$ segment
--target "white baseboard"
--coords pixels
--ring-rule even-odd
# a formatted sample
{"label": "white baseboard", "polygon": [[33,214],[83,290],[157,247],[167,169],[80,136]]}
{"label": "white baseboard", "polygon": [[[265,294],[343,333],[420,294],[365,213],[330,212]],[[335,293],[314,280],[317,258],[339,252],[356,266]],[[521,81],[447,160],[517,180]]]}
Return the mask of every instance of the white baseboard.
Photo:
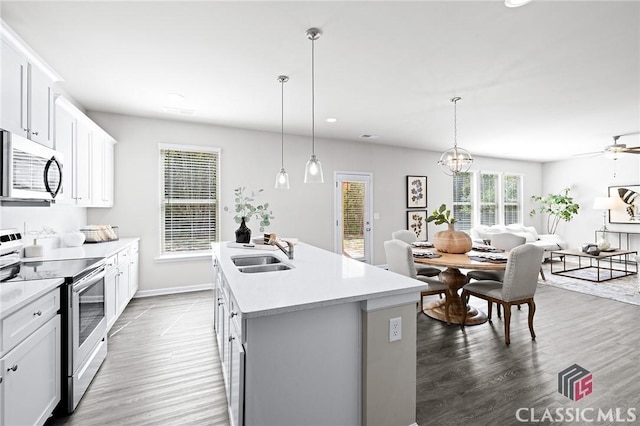
{"label": "white baseboard", "polygon": [[175,287],[147,290],[138,290],[133,297],[136,298],[150,297],[155,296],[181,293],[198,291],[209,290],[213,290],[213,283],[207,283],[205,284],[195,285]]}

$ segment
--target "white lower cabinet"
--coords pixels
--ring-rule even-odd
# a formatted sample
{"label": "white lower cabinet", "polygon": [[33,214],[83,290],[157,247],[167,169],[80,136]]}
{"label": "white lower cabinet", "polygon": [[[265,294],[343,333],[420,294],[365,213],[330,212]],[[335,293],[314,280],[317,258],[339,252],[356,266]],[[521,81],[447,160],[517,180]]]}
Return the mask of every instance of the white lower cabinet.
{"label": "white lower cabinet", "polygon": [[107,259],[106,264],[105,289],[107,326],[109,330],[128,304],[137,291],[139,279],[138,273],[139,269],[138,264],[138,242],[136,241]]}
{"label": "white lower cabinet", "polygon": [[[25,310],[30,313],[29,317],[36,317],[34,325],[41,321],[46,321],[13,348],[2,347],[6,351],[0,360],[0,425],[4,426],[23,425],[43,425],[49,417],[61,399],[61,324],[60,315],[54,311],[47,320],[42,310],[31,313],[34,304],[31,304],[3,320],[3,334],[10,331],[9,319],[15,315],[22,315]],[[50,299],[51,293],[42,297]],[[55,292],[59,293],[58,287]]]}
{"label": "white lower cabinet", "polygon": [[214,271],[216,303],[214,310],[214,323],[225,383],[227,400],[229,405],[229,413],[232,426],[244,424],[243,416],[244,390],[245,348],[243,343],[241,323],[242,319],[238,317],[239,313],[234,308],[234,302],[228,288],[228,284],[220,268],[215,267]]}

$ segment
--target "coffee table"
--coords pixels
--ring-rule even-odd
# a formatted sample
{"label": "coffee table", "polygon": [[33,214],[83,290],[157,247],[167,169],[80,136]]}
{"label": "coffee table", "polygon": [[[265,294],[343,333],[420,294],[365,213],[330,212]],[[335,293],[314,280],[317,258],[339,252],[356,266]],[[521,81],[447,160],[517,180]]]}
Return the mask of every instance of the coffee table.
{"label": "coffee table", "polygon": [[[562,250],[552,251],[550,259],[551,263],[550,270],[551,274],[561,275],[573,278],[595,282],[601,282],[636,274],[638,273],[638,264],[630,256],[638,254],[636,251],[622,250],[617,249],[612,251],[602,252],[598,255],[591,255],[578,250]],[[576,272],[579,271],[589,270],[591,269],[595,270],[595,279]],[[562,270],[554,270],[554,256],[561,259]],[[571,265],[567,266],[567,258],[577,258],[577,268]]]}

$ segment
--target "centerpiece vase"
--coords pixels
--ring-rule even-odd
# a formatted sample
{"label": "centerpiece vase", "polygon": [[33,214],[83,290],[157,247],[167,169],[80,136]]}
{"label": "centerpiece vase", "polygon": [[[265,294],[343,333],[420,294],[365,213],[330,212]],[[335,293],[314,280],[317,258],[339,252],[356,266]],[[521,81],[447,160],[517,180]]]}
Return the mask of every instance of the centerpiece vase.
{"label": "centerpiece vase", "polygon": [[237,243],[249,243],[251,240],[251,229],[247,227],[245,221],[245,217],[242,217],[241,222],[239,228],[235,230],[236,242]]}
{"label": "centerpiece vase", "polygon": [[455,230],[454,224],[450,223],[447,230],[437,232],[434,236],[433,241],[434,247],[439,251],[445,253],[460,254],[468,252],[472,249],[472,241],[469,235],[462,231]]}

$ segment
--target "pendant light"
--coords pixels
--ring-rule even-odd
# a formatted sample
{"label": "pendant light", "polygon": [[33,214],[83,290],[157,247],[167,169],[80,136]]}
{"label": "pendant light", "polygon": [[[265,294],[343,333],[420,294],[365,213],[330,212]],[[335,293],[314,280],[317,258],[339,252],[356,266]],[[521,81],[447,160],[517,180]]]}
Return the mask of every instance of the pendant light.
{"label": "pendant light", "polygon": [[468,171],[474,160],[469,152],[457,146],[457,102],[462,99],[459,97],[455,97],[450,100],[454,103],[454,147],[444,152],[438,162],[446,175],[454,176],[460,173]]}
{"label": "pendant light", "polygon": [[310,158],[307,162],[305,168],[305,172],[304,183],[324,183],[322,167],[320,162],[315,155],[315,93],[314,80],[315,76],[314,71],[314,42],[321,36],[321,31],[316,28],[311,28],[306,31],[307,38],[311,40],[312,45],[311,66],[311,79],[312,119],[312,153]]}
{"label": "pendant light", "polygon": [[284,83],[288,81],[290,77],[283,75],[278,76],[278,80],[281,84],[281,168],[276,177],[275,186],[276,189],[290,189],[289,178],[288,174],[285,170],[284,165]]}

